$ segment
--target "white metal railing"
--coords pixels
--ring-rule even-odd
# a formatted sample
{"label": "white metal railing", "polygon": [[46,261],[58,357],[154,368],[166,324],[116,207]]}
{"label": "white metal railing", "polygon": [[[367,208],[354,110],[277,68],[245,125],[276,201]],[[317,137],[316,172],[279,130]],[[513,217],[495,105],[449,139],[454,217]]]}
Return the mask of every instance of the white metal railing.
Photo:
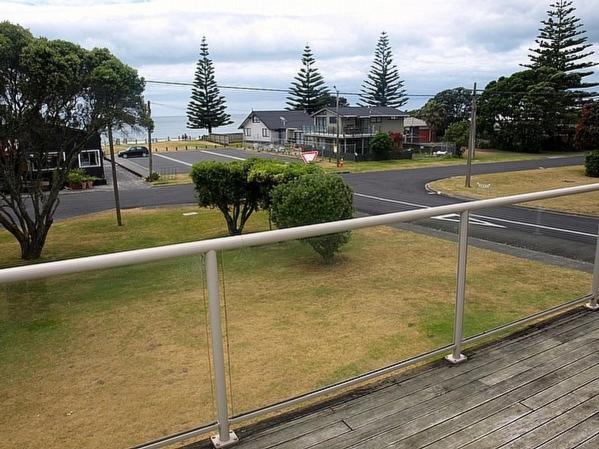
{"label": "white metal railing", "polygon": [[[592,310],[599,310],[599,238],[596,249],[591,290],[589,295],[468,338],[463,339],[463,326],[468,244],[469,215],[471,211],[569,195],[599,191],[599,183],[586,185],[503,197],[387,214],[230,237],[157,247],[5,269],[0,270],[0,284],[45,278],[54,276],[119,267],[199,254],[205,254],[205,266],[207,282],[209,318],[211,329],[211,349],[215,381],[215,397],[217,413],[217,422],[151,442],[136,447],[146,449],[163,447],[216,429],[218,433],[211,438],[216,447],[225,447],[237,443],[237,436],[230,429],[230,424],[234,424],[310,400],[448,352],[446,359],[454,364],[467,360],[461,351],[463,345],[586,302],[586,307]],[[407,222],[449,214],[460,214],[458,249],[456,296],[453,343],[447,346],[285,401],[233,417],[228,416],[227,387],[220,310],[219,276],[216,251],[229,250],[264,245],[377,226]]]}

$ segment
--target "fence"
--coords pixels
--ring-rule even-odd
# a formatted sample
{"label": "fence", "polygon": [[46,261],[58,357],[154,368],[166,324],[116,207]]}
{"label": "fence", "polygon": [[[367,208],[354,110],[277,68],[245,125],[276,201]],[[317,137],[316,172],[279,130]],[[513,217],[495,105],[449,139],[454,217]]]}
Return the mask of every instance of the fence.
{"label": "fence", "polygon": [[[353,219],[223,238],[137,250],[0,270],[0,285],[10,283],[50,278],[62,275],[134,265],[196,255],[205,255],[203,261],[207,283],[211,362],[213,367],[216,414],[216,421],[207,425],[137,446],[145,449],[161,447],[216,430],[217,434],[211,438],[217,447],[224,447],[234,443],[237,439],[230,426],[324,396],[340,390],[384,375],[405,367],[445,354],[448,361],[455,363],[465,362],[466,358],[462,352],[463,346],[507,330],[586,302],[587,308],[598,310],[599,288],[599,244],[596,244],[591,293],[567,302],[465,338],[464,327],[467,263],[469,244],[469,219],[472,211],[570,195],[599,191],[599,184],[587,185],[505,197]],[[231,387],[231,378],[227,379],[221,312],[228,313],[221,306],[222,287],[219,282],[219,274],[224,269],[218,265],[217,251],[230,251],[362,229],[408,222],[459,213],[459,232],[457,246],[455,301],[452,343],[415,356],[285,400],[233,416],[229,414],[229,399],[227,393],[227,386]]]}

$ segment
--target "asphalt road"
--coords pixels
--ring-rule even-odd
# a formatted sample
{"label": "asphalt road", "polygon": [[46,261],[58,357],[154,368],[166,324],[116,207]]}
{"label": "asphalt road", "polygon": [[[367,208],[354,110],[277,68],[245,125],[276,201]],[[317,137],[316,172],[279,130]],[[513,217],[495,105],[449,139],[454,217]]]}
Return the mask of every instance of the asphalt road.
{"label": "asphalt road", "polygon": [[[587,262],[593,262],[599,219],[556,213],[523,207],[503,207],[494,209],[483,210],[471,215],[471,235],[477,238]],[[464,174],[465,166],[463,165],[342,175],[355,191],[355,207],[359,213],[373,215],[450,204],[460,200],[426,192],[425,185],[434,180]],[[189,185],[131,188],[121,191],[122,206],[126,208],[149,206],[170,205],[194,202],[193,186]],[[111,191],[89,191],[75,194],[63,195],[56,215],[58,219],[110,209],[114,205]],[[473,173],[480,174],[582,164],[582,157],[569,157],[524,161],[473,165]],[[220,155],[221,151],[201,152],[175,153],[165,155],[174,160],[155,157],[180,166],[182,162],[191,165],[199,157],[220,160],[232,160],[248,156],[245,152],[227,150]],[[449,216],[420,221],[416,225],[456,233],[458,216]],[[134,159],[134,163],[147,164],[147,159]]]}

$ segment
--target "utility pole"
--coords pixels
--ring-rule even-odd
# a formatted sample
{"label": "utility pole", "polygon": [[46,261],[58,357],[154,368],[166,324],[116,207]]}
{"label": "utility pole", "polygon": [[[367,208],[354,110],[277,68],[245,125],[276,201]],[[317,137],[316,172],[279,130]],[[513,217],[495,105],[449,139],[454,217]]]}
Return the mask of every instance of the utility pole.
{"label": "utility pole", "polygon": [[110,124],[108,127],[108,133],[109,147],[111,159],[111,166],[113,186],[115,201],[115,205],[117,221],[118,226],[122,226],[122,219],[121,214],[119,194],[116,169],[114,149],[112,131],[112,127]]}
{"label": "utility pole", "polygon": [[152,181],[153,167],[152,144],[152,139],[151,135],[152,127],[150,123],[151,119],[151,104],[149,100],[147,102],[148,125],[147,132],[148,130],[148,139],[149,161],[149,180]]}
{"label": "utility pole", "polygon": [[468,150],[467,161],[467,168],[465,186],[470,189],[471,185],[471,179],[472,159],[474,155],[474,151],[476,139],[476,127],[477,105],[477,98],[476,94],[477,90],[477,85],[475,81],[473,89],[472,96],[471,116],[470,130]]}
{"label": "utility pole", "polygon": [[335,89],[336,95],[336,114],[337,118],[336,123],[336,167],[340,167],[340,157],[339,135],[340,129],[339,102],[339,92],[335,85],[332,87]]}

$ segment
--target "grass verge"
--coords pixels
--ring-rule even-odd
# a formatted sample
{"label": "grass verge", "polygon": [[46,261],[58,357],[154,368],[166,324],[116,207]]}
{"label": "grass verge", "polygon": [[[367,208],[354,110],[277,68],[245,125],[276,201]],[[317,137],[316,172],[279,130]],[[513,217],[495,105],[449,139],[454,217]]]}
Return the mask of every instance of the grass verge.
{"label": "grass verge", "polygon": [[[0,399],[6,412],[0,415],[0,432],[7,447],[83,448],[87,447],[125,447],[213,419],[210,371],[207,356],[206,312],[201,257],[192,257],[3,286],[0,294]],[[233,414],[272,402],[390,363],[450,342],[452,332],[456,250],[455,243],[385,227],[356,231],[334,265],[325,266],[306,245],[297,241],[220,253],[219,257],[232,383]],[[587,293],[591,275],[471,247],[465,334],[470,335]],[[50,236],[44,260],[58,259],[215,237],[225,234],[224,220],[216,212],[189,207],[155,210],[130,210],[125,213],[125,228],[113,227],[110,213],[58,223]],[[15,265],[17,254],[5,233],[0,233],[0,259],[3,266]],[[266,217],[262,213],[254,216],[248,231],[266,229]]]}
{"label": "grass verge", "polygon": [[[204,140],[198,139],[182,141],[175,140],[160,142],[152,142],[152,148],[153,152],[180,151],[202,149],[218,148],[222,147],[222,145]],[[115,152],[118,152],[126,149],[132,146],[148,146],[147,143],[141,142],[138,144],[133,143],[116,145],[114,146]],[[107,145],[103,149],[105,154],[109,154],[109,149]]]}
{"label": "grass verge", "polygon": [[[464,177],[456,177],[435,181],[429,184],[432,189],[451,195],[457,195],[472,198],[483,199],[530,192],[588,184],[597,183],[599,179],[585,176],[583,166],[562,167],[472,176],[471,189],[464,186],[465,182]],[[524,203],[523,205],[542,208],[564,212],[599,216],[599,191],[576,195]]]}
{"label": "grass verge", "polygon": [[[342,170],[352,172],[359,172],[421,168],[425,166],[433,166],[462,165],[466,163],[465,158],[442,157],[428,157],[415,155],[413,160],[408,160],[367,161],[361,162],[345,161]],[[477,150],[475,159],[472,162],[477,163],[503,162],[512,161],[540,159],[549,156],[549,154],[527,153],[487,150]],[[329,171],[340,171],[333,159],[330,163],[325,157],[319,164]]]}

